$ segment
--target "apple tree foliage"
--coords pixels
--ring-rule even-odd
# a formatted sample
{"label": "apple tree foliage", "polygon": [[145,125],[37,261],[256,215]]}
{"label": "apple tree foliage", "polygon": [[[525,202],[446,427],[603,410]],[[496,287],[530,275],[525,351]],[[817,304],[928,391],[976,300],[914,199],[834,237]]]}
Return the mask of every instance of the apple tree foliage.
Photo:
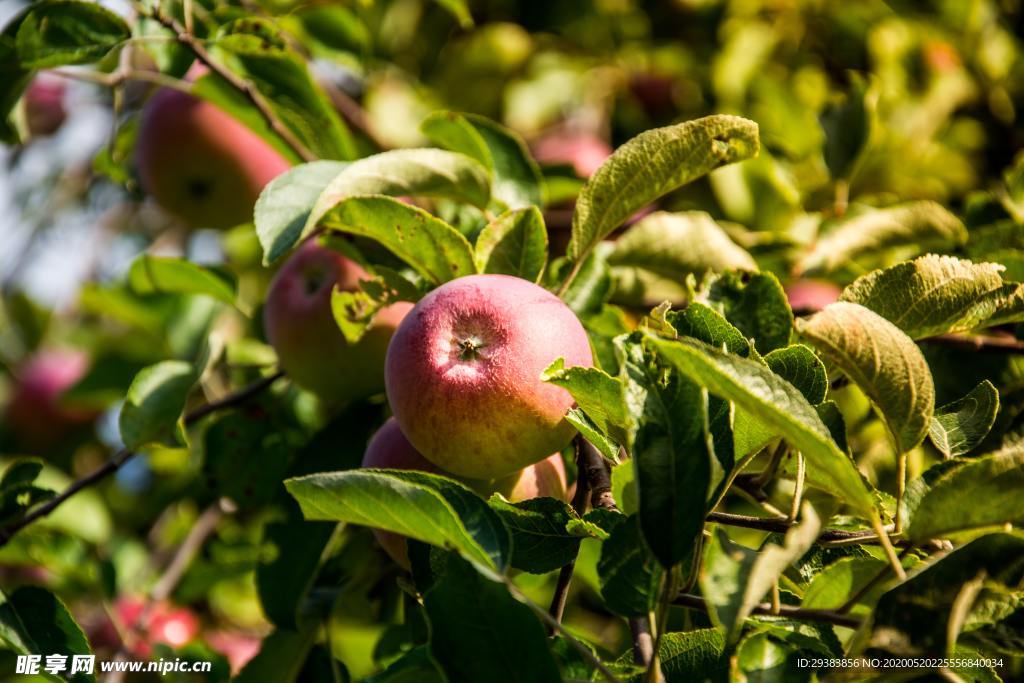
{"label": "apple tree foliage", "polygon": [[[105,606],[130,593],[171,600],[202,613],[206,628],[193,642],[154,655],[216,660],[209,682],[231,675],[212,634],[233,629],[260,643],[238,681],[577,681],[810,680],[842,672],[826,661],[860,656],[951,658],[938,666],[946,680],[1012,680],[1024,671],[1024,439],[1021,430],[1024,299],[1024,178],[1017,113],[1024,101],[1020,8],[1010,3],[743,3],[471,3],[455,0],[313,4],[287,2],[138,2],[122,13],[80,0],[27,2],[0,33],[0,136],[13,146],[25,135],[20,97],[37,72],[56,68],[111,88],[116,131],[94,162],[94,180],[137,192],[131,162],[141,81],[176,82],[235,116],[295,163],[262,191],[250,223],[223,234],[222,262],[210,265],[156,250],[81,288],[72,311],[52,315],[20,293],[6,291],[0,336],[4,365],[58,337],[90,352],[91,368],[62,398],[99,416],[98,426],[31,453],[5,450],[0,495],[0,680],[11,680],[15,654],[105,652],[92,625]],[[438,474],[358,469],[367,439],[387,415],[386,402],[373,399],[330,412],[279,374],[259,322],[269,271],[317,230],[371,273],[358,292],[334,292],[333,313],[347,340],[358,340],[378,309],[471,273],[504,273],[538,283],[561,296],[587,327],[596,367],[573,369],[556,357],[542,376],[576,399],[566,418],[581,435],[563,455],[582,493],[574,501],[486,499]],[[538,164],[526,142],[570,107],[612,135],[617,147],[587,180],[563,164]],[[367,526],[408,536],[412,571],[404,573],[376,548]],[[196,58],[221,65],[190,85],[180,80]]]}

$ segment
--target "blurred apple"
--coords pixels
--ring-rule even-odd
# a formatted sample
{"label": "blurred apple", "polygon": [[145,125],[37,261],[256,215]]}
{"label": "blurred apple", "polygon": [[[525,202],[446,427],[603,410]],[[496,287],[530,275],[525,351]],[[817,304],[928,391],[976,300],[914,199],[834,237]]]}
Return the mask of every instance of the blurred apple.
{"label": "blurred apple", "polygon": [[89,366],[89,358],[84,352],[72,349],[51,348],[39,351],[24,362],[15,372],[15,386],[5,411],[5,420],[19,445],[30,450],[43,450],[57,443],[75,427],[89,422],[96,416],[95,411],[73,408],[62,405],[61,395],[84,376]]}
{"label": "blurred apple", "polygon": [[24,103],[26,120],[29,131],[32,136],[48,136],[56,132],[65,121],[67,113],[64,102],[66,91],[66,85],[63,79],[56,75],[45,72],[40,72],[33,79],[24,94]]}
{"label": "blurred apple", "polygon": [[[195,228],[226,229],[252,220],[254,204],[264,186],[291,166],[290,162],[275,149],[241,122],[211,103],[175,89],[161,88],[144,106],[136,149],[136,163],[143,188],[163,208]],[[188,75],[192,80],[202,75],[203,70],[194,68]]]}
{"label": "blurred apple", "polygon": [[786,285],[784,289],[792,309],[796,314],[815,312],[836,301],[842,292],[842,287],[826,280],[808,279],[797,280]]}
{"label": "blurred apple", "polygon": [[255,636],[232,631],[216,631],[205,634],[204,639],[211,648],[227,658],[233,675],[237,674],[259,651],[261,646],[261,639]]}
{"label": "blurred apple", "polygon": [[349,258],[311,239],[296,251],[276,275],[270,286],[264,312],[264,324],[267,338],[276,351],[282,367],[293,381],[316,394],[332,407],[381,392],[384,388],[384,362],[389,341],[397,326],[412,307],[411,303],[399,302],[385,308],[378,313],[364,336],[355,344],[348,343],[336,323],[331,306],[332,291],[336,287],[344,291],[358,290],[360,280],[369,279],[369,274]]}
{"label": "blurred apple", "polygon": [[544,135],[535,141],[532,147],[532,152],[537,161],[544,164],[570,164],[579,177],[588,178],[599,168],[613,151],[610,145],[600,137],[587,133],[569,133],[562,130]]}

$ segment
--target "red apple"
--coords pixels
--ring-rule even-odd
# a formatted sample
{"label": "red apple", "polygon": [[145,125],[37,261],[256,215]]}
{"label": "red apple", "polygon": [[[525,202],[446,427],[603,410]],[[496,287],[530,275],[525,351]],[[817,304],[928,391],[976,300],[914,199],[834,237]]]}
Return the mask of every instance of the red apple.
{"label": "red apple", "polygon": [[32,136],[48,136],[56,132],[64,122],[67,113],[64,104],[66,85],[63,79],[50,73],[42,72],[34,77],[24,94],[24,101],[26,120],[29,131]]}
{"label": "red apple", "polygon": [[842,292],[842,288],[836,284],[825,280],[807,279],[800,279],[786,285],[784,289],[792,309],[798,314],[815,312],[836,301]]}
{"label": "red apple", "polygon": [[192,610],[166,602],[149,603],[142,597],[124,596],[117,599],[113,607],[113,614],[117,621],[117,629],[108,617],[89,629],[89,639],[93,649],[109,648],[113,650],[121,647],[121,633],[125,634],[131,655],[141,658],[149,657],[152,652],[152,645],[162,643],[178,649],[196,638],[200,630],[200,620]]}
{"label": "red apple", "polygon": [[[249,128],[213,104],[177,90],[163,87],[144,106],[136,149],[136,160],[142,187],[161,207],[195,228],[228,228],[252,220],[254,204],[264,185],[290,167],[290,162]],[[190,76],[200,75],[202,70],[192,70]]]}
{"label": "red apple", "polygon": [[86,423],[95,417],[95,411],[70,408],[61,404],[61,395],[84,376],[89,366],[88,356],[79,350],[54,348],[40,351],[28,359],[17,371],[15,387],[6,409],[5,419],[13,434],[23,446],[32,450],[39,450],[51,447],[75,427]]}
{"label": "red apple", "polygon": [[299,385],[315,393],[331,406],[337,406],[381,392],[384,388],[384,361],[389,340],[404,316],[412,307],[412,303],[400,302],[387,307],[379,312],[364,336],[354,345],[348,343],[338,327],[332,312],[331,297],[335,286],[344,291],[356,291],[360,281],[370,277],[361,267],[350,259],[312,239],[297,250],[276,275],[269,288],[264,315],[264,325],[267,338],[278,354],[280,364],[290,378]]}
{"label": "red apple", "polygon": [[[544,496],[565,500],[567,496],[566,475],[563,461],[559,453],[555,453],[547,458],[503,479],[496,481],[464,480],[465,484],[485,497],[497,491],[513,502]],[[415,449],[402,432],[394,417],[387,420],[370,441],[362,462],[362,467],[373,468],[404,469],[444,475],[455,478],[426,459]],[[405,568],[409,568],[408,552],[405,537],[396,533],[374,529],[373,533],[380,545],[395,562]]]}
{"label": "red apple", "polygon": [[236,674],[259,652],[262,642],[260,638],[243,633],[228,631],[215,631],[205,635],[205,639],[211,648],[227,658],[231,668],[232,674]]}
{"label": "red apple", "polygon": [[401,429],[416,449],[437,466],[456,475],[477,479],[500,479],[567,446],[576,431],[563,419],[574,400],[566,390],[539,379],[544,369],[561,356],[568,366],[592,366],[592,356],[587,334],[577,317],[559,298],[531,282],[511,276],[490,274],[462,277],[438,287],[420,301],[395,332],[387,352],[386,379],[388,400]]}
{"label": "red apple", "polygon": [[546,164],[571,164],[577,175],[586,179],[595,172],[611,154],[613,150],[607,142],[596,135],[584,133],[569,133],[561,132],[547,134],[536,141],[533,146],[533,154],[537,161]]}

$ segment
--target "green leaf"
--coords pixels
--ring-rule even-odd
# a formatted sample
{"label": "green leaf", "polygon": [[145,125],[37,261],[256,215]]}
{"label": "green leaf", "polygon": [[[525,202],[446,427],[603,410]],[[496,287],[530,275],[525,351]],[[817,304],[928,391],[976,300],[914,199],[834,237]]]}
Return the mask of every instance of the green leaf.
{"label": "green leaf", "polygon": [[786,641],[779,638],[773,633],[761,631],[746,635],[737,645],[735,657],[736,667],[742,674],[745,680],[751,683],[768,683],[778,681],[793,683],[812,680],[813,671],[807,666],[800,666],[798,658],[799,650]]}
{"label": "green leaf", "polygon": [[680,294],[672,299],[681,298],[685,290],[684,281],[688,274],[703,275],[706,271],[720,272],[730,269],[757,271],[757,264],[745,250],[734,243],[720,226],[706,213],[697,211],[673,213],[659,211],[646,216],[632,226],[616,240],[608,258],[616,283],[616,296],[631,301],[640,301],[641,284],[656,280],[665,280],[667,287],[677,288]]}
{"label": "green leaf", "polygon": [[[569,288],[561,297],[568,307],[582,318],[597,314],[603,309],[613,290],[613,282],[610,274],[610,270],[602,249],[597,249],[588,256]],[[552,290],[555,283],[564,281],[566,273],[570,270],[571,264],[565,259],[556,260],[551,270]]]}
{"label": "green leaf", "polygon": [[801,392],[810,404],[817,405],[824,401],[828,387],[828,380],[825,366],[811,349],[801,344],[795,344],[790,346],[772,351],[764,357],[764,361],[773,372],[792,384]]}
{"label": "green leaf", "polygon": [[819,519],[811,506],[806,503],[802,510],[800,522],[786,533],[783,546],[768,542],[759,552],[733,543],[720,527],[707,543],[700,581],[701,590],[707,602],[712,619],[723,629],[729,642],[735,642],[746,619],[790,564],[802,556],[813,544],[820,529]]}
{"label": "green leaf", "polygon": [[[977,539],[946,554],[938,556],[904,582],[882,596],[874,612],[874,629],[890,634],[890,642],[909,645],[919,652],[949,653],[956,643],[949,640],[951,618],[955,610],[966,608],[966,614],[961,614],[961,622],[977,620],[978,624],[999,620],[1000,610],[1013,611],[1004,595],[998,596],[996,605],[977,598],[957,606],[963,585],[975,577],[984,576],[989,585],[1018,590],[1024,577],[1024,537],[1008,534],[992,534]],[[963,640],[972,634],[960,635]],[[991,610],[986,618],[985,610]]]}
{"label": "green leaf", "polygon": [[264,265],[268,265],[285,253],[300,239],[316,200],[326,188],[349,164],[345,162],[322,160],[299,165],[273,179],[262,191],[255,205],[254,218],[256,232],[264,251]]}
{"label": "green leaf", "polygon": [[[42,655],[59,654],[67,657],[68,668],[74,655],[91,655],[92,651],[83,632],[61,600],[47,590],[32,586],[24,586],[7,595],[0,591],[0,643],[20,655]],[[93,683],[96,679],[95,674],[80,672],[67,678],[46,677],[58,681],[68,680],[72,683]]]}
{"label": "green leaf", "polygon": [[[626,444],[627,434],[631,426],[631,418],[624,402],[622,382],[597,368],[577,366],[566,368],[563,358],[558,358],[542,372],[540,379],[566,389],[572,396],[580,410],[584,412],[596,429],[621,445]],[[616,463],[618,459],[617,453],[612,459]]]}
{"label": "green leaf", "polygon": [[859,304],[874,311],[897,326],[914,340],[949,333],[966,332],[981,326],[989,326],[988,319],[1006,307],[1018,287],[1014,284],[1004,284],[1001,274],[1003,266],[992,263],[977,263],[953,257],[929,254],[910,261],[903,262],[886,269],[874,271],[857,279],[842,292],[840,300]]}
{"label": "green leaf", "polygon": [[[313,232],[325,215],[346,198],[363,195],[416,196],[444,197],[485,209],[490,199],[490,179],[486,168],[471,158],[461,154],[435,149],[402,149],[384,152],[358,160],[347,167],[332,180],[318,198],[298,239]],[[270,254],[271,261],[278,257],[280,253]]]}
{"label": "green leaf", "polygon": [[[729,678],[729,656],[726,651],[724,638],[717,629],[708,628],[689,631],[665,633],[659,640],[659,656],[666,683],[691,683],[695,681],[709,681],[715,683],[725,683]],[[630,679],[630,683],[641,683],[643,676],[638,675]],[[619,661],[632,661],[631,654]]]}
{"label": "green leaf", "polygon": [[917,345],[893,324],[875,313],[857,304],[839,302],[830,305],[810,318],[797,321],[797,331],[862,389],[884,418],[897,448],[903,454],[920,444],[927,434],[934,408],[935,391],[930,369]]}
{"label": "green leaf", "polygon": [[421,128],[426,135],[446,148],[474,158],[493,172],[492,197],[511,209],[542,205],[542,177],[539,169],[531,157],[523,140],[513,131],[479,115],[450,112],[435,112],[422,123]]}
{"label": "green leaf", "polygon": [[[203,434],[203,455],[202,476],[210,491],[230,499],[242,510],[252,510],[266,504],[278,493],[294,447],[287,437],[288,431],[280,416],[269,417],[262,415],[255,418],[242,410],[215,417]],[[251,467],[253,453],[259,453],[260,467]]]}
{"label": "green leaf", "polygon": [[146,367],[137,374],[128,390],[119,418],[120,437],[128,449],[135,450],[152,443],[164,441],[181,433],[181,416],[187,397],[198,378],[197,372],[192,364],[184,361],[168,360]]}
{"label": "green leaf", "polygon": [[[913,540],[923,540],[1011,523],[1018,524],[1024,521],[1024,507],[1018,503],[1024,498],[1024,451],[1005,450],[982,458],[941,463],[937,478],[928,477],[920,484],[915,480],[908,489],[905,508],[906,536]],[[911,487],[915,489],[912,496]]]}
{"label": "green leaf", "polygon": [[234,304],[236,297],[236,283],[231,276],[196,264],[180,258],[154,256],[143,253],[132,262],[128,275],[128,283],[137,294],[168,293],[195,294],[207,295],[229,304]]}
{"label": "green leaf", "polygon": [[285,480],[285,486],[300,505],[307,519],[349,522],[390,531],[443,548],[453,549],[469,559],[500,570],[507,566],[510,550],[509,535],[500,518],[485,502],[464,486],[440,476],[401,470],[362,469],[350,471],[317,474]]}
{"label": "green leaf", "polygon": [[547,262],[548,238],[542,215],[535,206],[503,213],[486,226],[477,238],[475,249],[475,258],[480,272],[512,275],[534,282],[539,282]]}
{"label": "green leaf", "polygon": [[443,676],[438,670],[436,664],[430,659],[428,647],[424,645],[419,645],[409,650],[391,664],[383,671],[362,680],[362,683],[445,683]]}
{"label": "green leaf", "polygon": [[758,416],[758,420],[803,453],[822,487],[845,500],[849,505],[866,515],[876,517],[875,503],[853,462],[839,449],[814,409],[797,389],[759,362],[725,353],[696,341],[684,339],[672,341],[649,337],[661,357],[716,395],[733,402],[748,413]]}
{"label": "green leaf", "polygon": [[125,22],[116,14],[96,3],[71,0],[45,0],[34,4],[21,21],[15,40],[18,60],[21,67],[27,69],[38,69],[69,65],[83,64],[98,61],[131,37],[131,31]]}
{"label": "green leaf", "polygon": [[877,97],[870,93],[866,84],[861,78],[854,78],[849,93],[840,101],[832,103],[820,116],[820,122],[825,135],[823,153],[826,164],[833,179],[848,179],[852,178],[870,140],[873,126]]}
{"label": "green leaf", "polygon": [[930,201],[915,201],[884,209],[869,209],[861,213],[850,215],[836,224],[830,232],[816,242],[813,248],[795,267],[796,273],[815,272],[827,273],[847,265],[863,254],[879,252],[893,247],[912,246],[922,250],[932,247],[948,247],[961,244],[967,240],[966,229],[960,220],[940,204]]}
{"label": "green leaf", "polygon": [[[804,594],[801,605],[806,608],[831,610],[840,608],[855,594],[873,580],[889,566],[886,561],[873,557],[851,557],[842,558],[827,566],[812,579]],[[880,583],[872,595],[865,595],[859,599],[859,603],[872,603],[884,589],[885,583]]]}
{"label": "green leaf", "polygon": [[575,521],[581,523],[583,521],[569,505],[553,498],[539,497],[512,504],[496,494],[490,498],[489,503],[509,530],[512,540],[511,566],[530,573],[543,574],[566,565],[576,557],[582,537],[569,531],[569,523]]}
{"label": "green leaf", "polygon": [[621,616],[634,617],[647,616],[656,604],[663,572],[657,561],[646,547],[642,539],[638,521],[635,515],[625,517],[611,529],[610,537],[602,543],[600,557],[597,565],[601,594],[608,609]]}
{"label": "green leaf", "polygon": [[303,58],[290,48],[289,43],[270,20],[249,16],[223,25],[212,44],[216,52],[229,56],[229,61],[239,75],[251,82],[267,101],[277,117],[312,153],[321,158],[348,160],[356,158],[357,152],[354,140],[335,108],[314,81]]}
{"label": "green leaf", "polygon": [[347,198],[323,217],[322,222],[328,228],[373,239],[407,263],[432,284],[440,284],[456,278],[477,273],[471,244],[458,230],[423,210],[385,196]]}
{"label": "green leaf", "polygon": [[462,29],[470,29],[475,25],[469,9],[468,3],[464,0],[433,0],[440,6],[450,13],[458,22]]}
{"label": "green leaf", "polygon": [[831,436],[836,443],[843,452],[848,454],[850,451],[847,437],[845,419],[836,402],[831,400],[827,400],[815,406],[817,412],[822,421],[828,429]]}
{"label": "green leaf", "polygon": [[639,343],[628,347],[625,356],[625,376],[638,425],[631,450],[639,501],[638,519],[645,543],[664,568],[670,569],[691,554],[702,532],[714,484],[722,479],[721,471],[731,469],[731,463],[718,463],[708,426],[708,392],[685,375],[668,372],[664,364],[657,359],[640,353]]}
{"label": "green leaf", "polygon": [[934,445],[947,457],[956,457],[966,454],[978,446],[991,430],[999,410],[999,392],[991,382],[983,380],[964,397],[936,409],[929,428],[929,435]]}
{"label": "green leaf", "polygon": [[444,672],[449,683],[477,683],[488,680],[515,683],[561,683],[561,677],[548,645],[545,630],[530,608],[514,599],[505,586],[484,578],[469,564],[455,557],[449,557],[444,572],[424,596],[424,605],[430,625],[430,653]]}
{"label": "green leaf", "polygon": [[750,355],[750,344],[740,331],[730,323],[716,310],[700,302],[694,301],[681,311],[668,311],[665,316],[666,321],[676,330],[679,335],[691,337],[717,348],[724,347],[726,351],[744,357]]}
{"label": "green leaf", "polygon": [[323,553],[337,525],[329,522],[310,522],[305,520],[298,505],[289,500],[285,517],[267,524],[264,530],[263,543],[273,545],[277,554],[270,562],[262,562],[256,567],[255,576],[262,609],[267,618],[279,628],[296,629],[296,613],[303,598],[311,587]]}
{"label": "green leaf", "polygon": [[700,177],[721,166],[754,157],[759,151],[758,128],[754,122],[735,116],[715,115],[641,133],[617,149],[591,177],[579,194],[573,218],[572,234],[567,255],[575,262],[582,261],[600,240],[604,238],[640,208],[667,193]]}
{"label": "green leaf", "polygon": [[785,292],[775,275],[768,273],[741,273],[729,271],[711,279],[699,296],[701,301],[719,312],[747,338],[753,340],[758,351],[763,354],[788,345],[792,333],[793,317]]}

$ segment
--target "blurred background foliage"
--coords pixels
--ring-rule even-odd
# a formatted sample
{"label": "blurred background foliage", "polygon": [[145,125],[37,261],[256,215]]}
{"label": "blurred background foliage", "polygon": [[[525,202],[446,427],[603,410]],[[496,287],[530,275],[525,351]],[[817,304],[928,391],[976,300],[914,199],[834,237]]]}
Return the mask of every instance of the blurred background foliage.
{"label": "blurred background foliage", "polygon": [[[567,243],[573,198],[584,180],[617,145],[647,129],[715,113],[737,113],[759,122],[762,148],[759,158],[713,172],[658,202],[657,210],[707,212],[758,264],[787,283],[804,274],[842,285],[871,269],[931,250],[1005,263],[1007,280],[1024,280],[1024,162],[1018,113],[1024,105],[1024,8],[1018,0],[663,0],[473,1],[407,0],[319,2],[194,0],[195,33],[207,37],[234,17],[268,17],[286,36],[354,130],[359,156],[386,148],[426,145],[419,123],[438,108],[482,114],[520,132],[543,167],[547,202],[544,214],[556,253]],[[33,429],[9,417],[2,423],[3,454],[45,456],[41,485],[57,489],[103,463],[120,445],[116,424],[119,402],[137,370],[158,360],[220,358],[202,377],[202,392],[214,398],[254,377],[275,359],[262,337],[259,309],[270,275],[250,224],[226,232],[188,231],[148,202],[139,188],[130,154],[141,105],[154,87],[141,81],[113,90],[77,79],[43,74],[57,84],[61,121],[32,123],[28,101],[17,112],[25,142],[3,148],[0,181],[0,361],[4,370],[0,403],[13,403],[30,363],[73,347],[89,357],[59,388],[42,381],[37,400],[61,402]],[[274,589],[290,553],[302,554],[294,507],[276,491],[280,478],[325,457],[332,467],[356,466],[380,410],[329,424],[311,396],[291,387],[279,389],[214,422],[191,446],[153,448],[127,464],[109,484],[83,494],[0,549],[0,587],[45,584],[68,603],[100,651],[118,646],[112,623],[131,622],[141,595],[150,595],[176,549],[207,514],[217,517],[216,530],[178,584],[149,615],[140,649],[158,641],[201,657],[216,649],[236,666],[252,655],[287,597]],[[365,676],[397,655],[408,636],[401,617],[409,600],[367,531],[350,527],[331,541],[333,550],[304,609],[335,635],[325,641],[354,677]],[[624,309],[591,319],[614,333],[643,306],[686,299],[688,284],[659,275],[655,255],[622,244],[607,247],[606,293]],[[125,282],[128,266],[140,252],[177,255],[227,270],[237,280],[239,313],[208,297],[140,292]],[[963,395],[982,378],[999,378],[1006,408],[999,419],[1015,426],[1021,404],[1020,363],[1004,356],[971,356],[929,348],[939,405]],[[628,634],[597,600],[597,542],[584,541],[576,572],[582,583],[565,621],[614,653],[627,648]],[[876,483],[894,476],[885,441],[863,395],[852,390],[844,399],[854,450]],[[904,240],[868,225],[836,237],[834,227],[864,210],[918,200],[939,203],[912,205],[931,229]],[[178,77],[192,62],[176,43],[154,39],[119,57]],[[550,593],[550,577],[519,576],[520,587],[542,603]],[[437,210],[467,232],[478,229],[479,217],[442,205]],[[12,17],[22,4],[4,1],[0,19]],[[256,451],[264,455],[259,473],[246,458]],[[131,7],[112,1],[109,7],[127,16]],[[280,643],[282,649],[312,647],[312,643]],[[304,665],[312,671],[325,662],[313,656]],[[947,225],[947,208],[965,224]],[[181,6],[169,1],[164,8],[181,17]]]}

